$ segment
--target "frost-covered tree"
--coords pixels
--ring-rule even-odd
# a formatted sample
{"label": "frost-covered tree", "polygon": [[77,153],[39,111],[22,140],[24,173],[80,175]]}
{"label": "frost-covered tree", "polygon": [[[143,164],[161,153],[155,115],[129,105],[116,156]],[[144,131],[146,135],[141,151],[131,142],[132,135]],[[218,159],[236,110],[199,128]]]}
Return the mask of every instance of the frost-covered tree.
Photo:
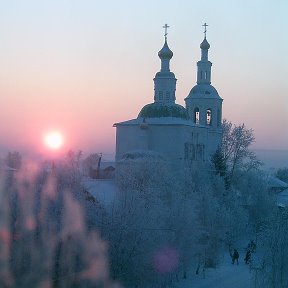
{"label": "frost-covered tree", "polygon": [[99,174],[100,164],[102,155],[97,153],[94,153],[89,155],[83,160],[84,172],[85,174],[91,177],[91,176],[95,176],[94,177],[96,176],[92,174],[95,170],[96,168],[97,173],[96,178],[98,178]]}
{"label": "frost-covered tree", "polygon": [[275,206],[275,202],[274,195],[269,194],[269,190],[267,184],[267,180],[265,174],[260,171],[251,171],[244,174],[243,173],[237,174],[236,180],[234,182],[234,188],[238,191],[241,198],[242,205],[246,206],[246,209],[249,214],[249,220],[248,227],[251,231],[246,231],[253,234],[251,236],[257,240],[260,232],[265,228],[267,224],[270,220],[270,216],[271,212]]}
{"label": "frost-covered tree", "polygon": [[[121,279],[127,286],[132,285],[143,285],[143,283],[157,284],[161,280],[162,276],[158,271],[155,262],[155,256],[157,259],[157,253],[163,249],[172,245],[171,240],[174,232],[171,226],[168,222],[172,198],[172,193],[178,193],[172,190],[174,186],[166,165],[161,158],[156,155],[134,155],[121,162],[117,168],[116,181],[119,188],[119,193],[112,211],[111,212],[109,241],[111,244],[111,258],[112,272],[115,277]],[[167,279],[166,274],[170,272],[174,272],[175,267],[171,267],[170,271],[165,271],[165,275],[164,280]]]}
{"label": "frost-covered tree", "polygon": [[234,180],[235,171],[240,169],[241,170],[248,171],[252,169],[258,168],[261,163],[257,158],[254,152],[249,149],[251,145],[255,140],[254,134],[252,129],[246,128],[245,124],[238,125],[234,125],[228,120],[224,119],[222,124],[223,132],[221,150],[223,154],[224,160],[228,170],[230,181]]}
{"label": "frost-covered tree", "polygon": [[157,155],[138,153],[133,153],[120,162],[117,168],[116,181],[120,191],[110,218],[111,232],[108,239],[111,244],[111,251],[112,271],[114,276],[123,280],[128,287],[136,286],[143,287],[145,283],[148,287],[171,287],[171,281],[181,277],[189,277],[187,273],[193,262],[196,266],[198,261],[197,244],[197,216],[194,207],[196,197],[190,180],[185,178],[183,174],[172,171],[168,163]]}
{"label": "frost-covered tree", "polygon": [[213,166],[212,166],[215,170],[217,176],[218,174],[222,177],[225,177],[227,172],[227,167],[226,160],[225,160],[223,152],[221,147],[218,147],[214,154],[213,154],[211,158],[211,162]]}
{"label": "frost-covered tree", "polygon": [[216,175],[212,170],[198,168],[191,171],[191,180],[194,185],[193,189],[194,193],[194,207],[197,217],[197,222],[194,223],[198,226],[195,230],[198,248],[196,250],[198,254],[200,263],[199,266],[204,265],[204,267],[214,267],[218,265],[220,254],[224,248],[232,245],[241,238],[245,226],[247,222],[247,215],[242,207],[240,198],[234,193],[227,193],[224,180],[220,175]]}
{"label": "frost-covered tree", "polygon": [[83,154],[81,150],[78,150],[77,152],[70,150],[69,150],[66,155],[64,163],[64,170],[62,170],[66,172],[66,178],[70,177],[69,182],[70,184],[74,185],[74,183],[76,183],[80,181],[81,175],[81,159]]}
{"label": "frost-covered tree", "polygon": [[288,261],[287,257],[288,253],[288,213],[286,209],[282,210],[278,208],[274,207],[274,209],[270,211],[270,220],[265,228],[261,233],[261,236],[258,242],[258,248],[259,253],[258,258],[259,256],[256,278],[255,277],[256,287],[269,287],[273,288],[284,287],[288,287]]}

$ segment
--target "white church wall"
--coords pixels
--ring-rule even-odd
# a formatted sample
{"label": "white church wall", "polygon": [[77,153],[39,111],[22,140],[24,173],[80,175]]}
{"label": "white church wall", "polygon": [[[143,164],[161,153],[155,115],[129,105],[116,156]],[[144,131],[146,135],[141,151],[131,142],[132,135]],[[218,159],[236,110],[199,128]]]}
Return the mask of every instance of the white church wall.
{"label": "white church wall", "polygon": [[149,145],[149,149],[156,151],[162,154],[169,160],[174,163],[179,163],[183,159],[184,153],[183,140],[185,137],[185,126],[181,125],[154,125],[149,127],[150,131]]}
{"label": "white church wall", "polygon": [[122,125],[124,126],[119,125],[118,127],[117,125],[116,140],[116,162],[120,160],[123,156],[126,153],[130,151],[139,150],[146,150],[148,149],[147,136],[148,131],[144,130],[146,129],[141,129],[139,125]]}

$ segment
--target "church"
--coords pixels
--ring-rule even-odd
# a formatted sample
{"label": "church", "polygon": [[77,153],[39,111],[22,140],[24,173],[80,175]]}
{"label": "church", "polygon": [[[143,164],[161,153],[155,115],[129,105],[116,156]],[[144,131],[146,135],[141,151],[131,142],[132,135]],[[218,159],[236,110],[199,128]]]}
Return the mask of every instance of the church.
{"label": "church", "polygon": [[206,38],[206,27],[209,26],[205,23],[204,39],[200,45],[201,53],[201,59],[197,63],[197,82],[185,99],[185,107],[175,103],[176,99],[176,84],[177,80],[174,73],[170,71],[170,61],[173,57],[173,53],[168,46],[167,37],[167,29],[169,26],[165,23],[165,39],[163,47],[158,53],[161,63],[160,71],[155,74],[154,81],[154,102],[144,106],[139,113],[136,119],[128,120],[123,122],[115,123],[116,131],[116,163],[123,160],[135,157],[135,155],[150,155],[157,155],[166,160],[179,167],[190,164],[210,161],[212,155],[217,149],[221,142],[222,132],[221,124],[222,120],[222,99],[215,88],[211,84],[211,70],[212,64],[208,58],[208,52],[210,45]]}

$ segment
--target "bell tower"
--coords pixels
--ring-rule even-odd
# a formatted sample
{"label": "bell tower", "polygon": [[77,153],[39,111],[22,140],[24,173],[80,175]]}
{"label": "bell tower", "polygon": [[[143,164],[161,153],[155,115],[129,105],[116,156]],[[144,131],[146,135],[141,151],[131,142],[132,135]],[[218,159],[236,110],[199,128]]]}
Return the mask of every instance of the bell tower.
{"label": "bell tower", "polygon": [[208,58],[208,51],[210,47],[206,37],[208,24],[204,23],[204,39],[200,45],[201,53],[201,59],[197,63],[197,83],[191,90],[189,94],[185,99],[186,107],[189,117],[196,126],[209,128],[208,135],[208,140],[210,148],[208,150],[209,154],[213,154],[213,150],[216,150],[221,141],[222,133],[221,122],[222,124],[222,102],[223,100],[219,95],[217,91],[211,84],[211,72],[212,64]]}

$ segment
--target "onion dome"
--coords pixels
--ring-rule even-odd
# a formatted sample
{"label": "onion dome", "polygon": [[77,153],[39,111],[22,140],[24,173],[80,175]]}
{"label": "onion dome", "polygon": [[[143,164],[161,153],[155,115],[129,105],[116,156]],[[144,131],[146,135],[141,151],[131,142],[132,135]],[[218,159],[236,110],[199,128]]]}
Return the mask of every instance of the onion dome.
{"label": "onion dome", "polygon": [[177,104],[165,105],[161,103],[157,103],[153,102],[155,103],[148,104],[143,107],[140,112],[138,116],[138,118],[154,118],[171,117],[185,119],[189,119],[188,114],[186,109],[182,106]]}
{"label": "onion dome", "polygon": [[210,47],[210,45],[206,39],[205,37],[204,39],[200,45],[200,48],[206,50],[208,50]]}
{"label": "onion dome", "polygon": [[173,57],[173,53],[168,46],[166,39],[164,45],[162,48],[158,53],[159,58],[162,59],[171,59]]}

